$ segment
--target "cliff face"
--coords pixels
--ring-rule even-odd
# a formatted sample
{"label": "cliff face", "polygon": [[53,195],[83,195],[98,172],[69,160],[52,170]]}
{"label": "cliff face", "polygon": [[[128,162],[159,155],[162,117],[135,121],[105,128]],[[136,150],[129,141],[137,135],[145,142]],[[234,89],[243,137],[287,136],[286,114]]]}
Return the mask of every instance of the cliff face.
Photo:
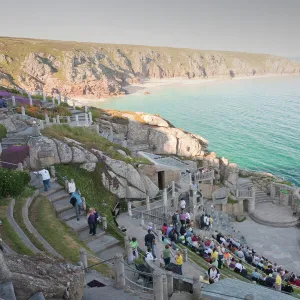
{"label": "cliff face", "polygon": [[126,93],[124,86],[137,82],[142,78],[169,78],[173,77],[200,78],[250,76],[272,73],[300,74],[300,63],[276,56],[261,54],[240,53],[236,52],[208,51],[145,46],[117,45],[40,40],[11,38],[0,38],[0,84],[18,86],[28,90],[43,90],[49,93],[56,88],[65,96],[85,96],[89,98],[107,97]]}

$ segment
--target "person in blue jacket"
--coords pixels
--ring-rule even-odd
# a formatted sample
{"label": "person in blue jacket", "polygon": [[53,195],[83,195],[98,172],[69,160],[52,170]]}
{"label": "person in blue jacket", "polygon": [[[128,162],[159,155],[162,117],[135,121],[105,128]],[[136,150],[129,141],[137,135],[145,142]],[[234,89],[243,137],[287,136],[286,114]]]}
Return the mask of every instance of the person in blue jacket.
{"label": "person in blue jacket", "polygon": [[80,196],[80,192],[77,190],[71,194],[71,198],[70,202],[75,208],[76,213],[77,221],[79,221],[79,217],[82,205],[82,200]]}

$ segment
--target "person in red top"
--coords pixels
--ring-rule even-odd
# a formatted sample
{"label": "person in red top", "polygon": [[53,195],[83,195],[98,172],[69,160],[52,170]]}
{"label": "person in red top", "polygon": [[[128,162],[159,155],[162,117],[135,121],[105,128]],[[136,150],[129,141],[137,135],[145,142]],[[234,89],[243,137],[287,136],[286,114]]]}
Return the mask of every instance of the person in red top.
{"label": "person in red top", "polygon": [[165,235],[166,235],[166,232],[168,227],[166,223],[164,223],[161,229],[162,230],[162,234]]}
{"label": "person in red top", "polygon": [[194,242],[199,240],[198,239],[196,235],[193,235],[191,239],[193,243]]}
{"label": "person in red top", "polygon": [[299,277],[295,279],[292,283],[293,285],[300,286],[300,278]]}

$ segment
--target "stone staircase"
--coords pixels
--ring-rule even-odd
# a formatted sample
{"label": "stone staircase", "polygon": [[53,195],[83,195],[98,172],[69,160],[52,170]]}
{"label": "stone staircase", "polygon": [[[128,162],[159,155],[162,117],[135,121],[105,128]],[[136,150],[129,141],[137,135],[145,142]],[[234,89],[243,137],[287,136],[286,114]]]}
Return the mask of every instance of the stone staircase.
{"label": "stone staircase", "polygon": [[57,217],[62,221],[78,235],[79,239],[85,243],[89,249],[97,255],[97,256],[102,257],[102,253],[108,249],[110,249],[111,257],[116,253],[119,253],[119,241],[110,235],[106,235],[105,231],[97,227],[97,234],[93,236],[89,234],[89,228],[86,216],[84,212],[82,212],[78,222],[77,219],[75,209],[70,203],[70,198],[69,194],[65,191],[63,187],[57,184],[46,193],[42,193],[52,204],[56,212]]}
{"label": "stone staircase", "polygon": [[248,181],[244,181],[238,184],[238,189],[241,190],[248,190],[255,186],[255,202],[257,203],[268,202],[272,202],[273,200],[271,197],[266,194],[266,192],[262,191],[259,187],[251,182],[252,181],[246,180]]}

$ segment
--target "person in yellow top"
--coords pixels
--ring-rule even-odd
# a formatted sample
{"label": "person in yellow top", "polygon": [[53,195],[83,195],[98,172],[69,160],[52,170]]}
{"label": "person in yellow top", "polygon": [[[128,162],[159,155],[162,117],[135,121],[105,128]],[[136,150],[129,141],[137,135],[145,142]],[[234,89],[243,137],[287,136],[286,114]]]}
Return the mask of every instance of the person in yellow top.
{"label": "person in yellow top", "polygon": [[179,274],[182,275],[182,270],[183,258],[180,251],[178,250],[176,254],[176,258],[175,259],[177,267],[178,265]]}
{"label": "person in yellow top", "polygon": [[211,256],[212,259],[218,260],[218,252],[216,248],[214,248],[212,253]]}
{"label": "person in yellow top", "polygon": [[282,273],[281,272],[277,274],[275,284],[275,288],[277,291],[281,291],[282,280],[281,275],[282,277]]}

